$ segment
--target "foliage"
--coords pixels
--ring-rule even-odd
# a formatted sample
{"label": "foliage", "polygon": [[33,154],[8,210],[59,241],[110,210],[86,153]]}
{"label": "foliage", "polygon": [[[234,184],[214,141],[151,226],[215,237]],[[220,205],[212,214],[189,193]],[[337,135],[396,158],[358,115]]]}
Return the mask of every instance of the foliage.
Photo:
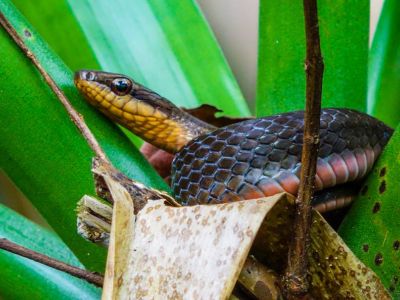
{"label": "foliage", "polygon": [[[274,114],[287,111],[300,110],[304,109],[305,89],[304,61],[305,55],[305,37],[302,1],[280,0],[260,0],[259,52],[257,98],[257,115],[261,116]],[[321,46],[325,67],[323,82],[322,107],[346,107],[366,111],[366,94],[367,72],[369,9],[369,2],[362,0],[351,1],[341,0],[324,0],[318,2],[318,10],[320,26]]]}
{"label": "foliage", "polygon": [[[385,285],[393,295],[398,295],[400,262],[400,228],[399,217],[400,209],[398,199],[399,192],[400,144],[399,126],[397,126],[395,133],[376,164],[372,173],[368,176],[361,193],[342,224],[339,232],[349,246],[360,259],[377,273]],[[395,0],[387,0],[384,5],[370,53],[368,96],[369,112],[391,125],[396,126],[399,120],[399,110],[397,109],[400,92],[400,42],[398,37],[400,2]]]}
{"label": "foliage", "polygon": [[[2,271],[2,279],[0,282],[0,293],[3,299],[43,299],[44,294],[50,299],[97,299],[100,294],[100,290],[82,280],[73,277],[62,272],[25,258],[0,250],[0,267]],[[63,242],[54,234],[27,220],[13,211],[1,205],[0,206],[0,237],[9,239],[14,242],[72,265],[82,267],[78,260]]]}
{"label": "foliage", "polygon": [[352,207],[346,218],[342,224],[339,232],[348,245],[352,250],[362,261],[376,272],[390,292],[395,292],[399,288],[400,250],[400,224],[399,220],[400,210],[398,198],[400,159],[400,131],[397,131],[381,156],[373,171],[365,182],[360,195]]}
{"label": "foliage", "polygon": [[397,109],[400,97],[400,34],[398,29],[400,28],[400,20],[398,17],[400,14],[400,2],[395,0],[386,0],[383,7],[381,16],[376,31],[371,49],[369,59],[368,97],[368,112],[385,122],[392,127],[396,127],[400,120],[400,110]]}
{"label": "foliage", "polygon": [[[226,114],[236,116],[249,114],[248,107],[217,43],[196,3],[191,0],[172,0],[167,2],[158,0],[145,0],[89,1],[40,0],[30,4],[22,0],[13,0],[37,30],[73,70],[95,68],[129,75],[134,79],[170,99],[176,104],[187,107],[195,107],[202,103],[212,104],[223,109]],[[57,25],[48,26],[49,22]]]}
{"label": "foliage", "polygon": [[[0,93],[0,130],[2,138],[0,142],[0,165],[14,182],[30,200],[53,228],[90,269],[103,270],[105,251],[82,240],[76,233],[76,217],[75,212],[76,202],[85,194],[91,194],[94,190],[92,178],[90,171],[93,154],[64,109],[61,104],[26,57],[22,53],[2,29],[0,36],[3,51],[0,60],[3,81],[11,84],[3,84]],[[167,186],[125,136],[114,124],[94,111],[78,94],[73,83],[73,74],[58,57],[54,55],[45,43],[8,2],[1,1],[0,10],[16,28],[17,32],[22,36],[30,51],[36,55],[40,62],[66,94],[72,103],[85,118],[86,122],[93,131],[104,150],[115,165],[131,177],[147,185],[168,190]]]}

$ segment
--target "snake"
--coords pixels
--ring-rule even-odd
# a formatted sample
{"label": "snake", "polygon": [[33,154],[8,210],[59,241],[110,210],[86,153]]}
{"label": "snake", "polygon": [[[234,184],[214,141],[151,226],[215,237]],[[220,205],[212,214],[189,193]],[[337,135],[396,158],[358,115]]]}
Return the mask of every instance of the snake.
{"label": "snake", "polygon": [[[75,73],[74,81],[77,88],[87,101],[112,120],[125,127],[149,143],[175,155],[172,164],[171,186],[173,194],[177,201],[184,205],[223,203],[252,199],[269,196],[284,192],[296,195],[299,189],[304,125],[304,111],[287,112],[271,116],[251,119],[218,128],[193,116],[158,94],[122,74],[90,70],[82,70]],[[315,179],[315,189],[319,192],[361,181],[369,172],[393,133],[393,129],[371,116],[351,109],[337,108],[322,108],[320,118],[320,142]],[[313,204],[321,213],[349,205],[353,197],[343,196],[324,200]]]}

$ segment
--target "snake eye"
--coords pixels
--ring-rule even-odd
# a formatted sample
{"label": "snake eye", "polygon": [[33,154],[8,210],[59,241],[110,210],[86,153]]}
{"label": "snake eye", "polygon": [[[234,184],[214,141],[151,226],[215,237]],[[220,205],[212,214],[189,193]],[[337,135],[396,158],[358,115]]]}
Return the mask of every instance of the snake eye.
{"label": "snake eye", "polygon": [[111,90],[118,95],[122,96],[128,94],[130,91],[132,87],[132,83],[129,79],[123,78],[117,78],[113,80],[111,84]]}

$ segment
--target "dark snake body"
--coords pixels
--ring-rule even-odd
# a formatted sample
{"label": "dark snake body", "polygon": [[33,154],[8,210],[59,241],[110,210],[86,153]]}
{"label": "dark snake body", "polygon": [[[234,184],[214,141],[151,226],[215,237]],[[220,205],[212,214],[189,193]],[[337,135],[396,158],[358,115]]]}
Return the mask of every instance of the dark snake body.
{"label": "dark snake body", "polygon": [[[177,200],[186,205],[202,203],[217,203],[251,199],[268,196],[285,191],[293,194],[297,193],[300,173],[304,118],[304,112],[300,111],[251,120],[230,125],[198,137],[191,141],[176,155],[172,165],[172,189]],[[320,148],[317,166],[316,189],[320,190],[363,178],[371,168],[392,134],[393,130],[373,117],[349,109],[323,109],[321,113]]]}

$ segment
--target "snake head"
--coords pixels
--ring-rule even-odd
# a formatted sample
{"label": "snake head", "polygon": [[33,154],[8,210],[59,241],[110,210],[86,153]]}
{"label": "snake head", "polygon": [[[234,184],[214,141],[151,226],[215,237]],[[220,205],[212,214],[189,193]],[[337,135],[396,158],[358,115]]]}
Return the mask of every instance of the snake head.
{"label": "snake head", "polygon": [[146,88],[125,75],[113,73],[89,70],[82,70],[75,73],[74,81],[77,88],[85,97],[88,102],[97,107],[111,118],[110,114],[114,114],[113,119],[122,117],[124,112],[145,117],[166,117],[174,110],[178,109],[174,104],[149,89]]}
{"label": "snake head", "polygon": [[170,111],[177,107],[156,93],[144,87],[127,76],[121,74],[87,70],[82,70],[75,73],[74,81],[76,86],[88,102],[96,107],[110,118],[119,123],[124,123],[128,122],[139,127],[144,118],[158,118],[163,119],[167,118]]}
{"label": "snake head", "polygon": [[[131,93],[134,93],[141,88],[141,86],[125,75],[120,74],[96,71],[88,70],[82,70],[75,73],[74,81],[77,88],[85,97],[90,103],[96,106],[102,102],[105,101],[110,104],[117,99],[130,99]],[[104,103],[107,107],[109,106],[105,103]]]}
{"label": "snake head", "polygon": [[88,70],[82,70],[75,73],[74,82],[79,91],[83,94],[87,101],[98,109],[108,117],[131,131],[145,140],[160,148],[171,152],[175,152],[182,148],[185,144],[196,136],[210,130],[208,125],[194,118],[181,110],[172,103],[151,90],[146,88],[125,75],[112,73]]}
{"label": "snake head", "polygon": [[127,95],[136,90],[138,90],[142,87],[130,78],[124,75],[120,74],[96,71],[88,70],[80,70],[75,73],[74,82],[78,89],[86,96],[90,96],[90,94],[94,94],[98,96],[97,90],[102,90],[104,95],[117,96],[123,96]]}

